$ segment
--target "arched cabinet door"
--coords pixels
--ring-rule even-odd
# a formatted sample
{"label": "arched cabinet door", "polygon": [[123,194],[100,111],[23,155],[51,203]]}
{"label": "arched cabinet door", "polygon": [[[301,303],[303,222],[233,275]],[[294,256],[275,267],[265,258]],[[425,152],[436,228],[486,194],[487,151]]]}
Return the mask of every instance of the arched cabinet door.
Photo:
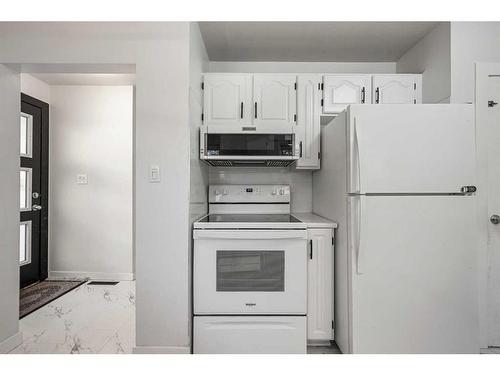
{"label": "arched cabinet door", "polygon": [[371,104],[371,75],[325,75],[323,85],[323,114],[337,114],[346,109],[349,104]]}
{"label": "arched cabinet door", "polygon": [[421,75],[415,74],[392,74],[388,75],[373,75],[373,91],[372,95],[374,104],[421,104]]}
{"label": "arched cabinet door", "polygon": [[296,103],[297,99],[296,90],[297,76],[288,74],[261,74],[253,76],[253,123],[258,126],[265,126],[276,130],[280,129],[285,132],[291,131],[296,121]]}
{"label": "arched cabinet door", "polygon": [[251,104],[252,85],[251,87],[252,76],[248,74],[206,74],[204,77],[204,106],[203,123],[210,126],[225,125],[231,125],[236,128],[242,125],[251,124],[252,107]]}

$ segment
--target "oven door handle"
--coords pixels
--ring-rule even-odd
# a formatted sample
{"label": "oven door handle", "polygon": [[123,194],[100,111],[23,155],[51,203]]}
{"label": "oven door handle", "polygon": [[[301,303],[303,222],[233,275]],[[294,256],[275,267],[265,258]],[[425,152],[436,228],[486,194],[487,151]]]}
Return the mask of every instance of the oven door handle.
{"label": "oven door handle", "polygon": [[263,240],[307,239],[307,231],[303,228],[298,230],[193,230],[193,237],[195,240],[202,239],[226,239]]}

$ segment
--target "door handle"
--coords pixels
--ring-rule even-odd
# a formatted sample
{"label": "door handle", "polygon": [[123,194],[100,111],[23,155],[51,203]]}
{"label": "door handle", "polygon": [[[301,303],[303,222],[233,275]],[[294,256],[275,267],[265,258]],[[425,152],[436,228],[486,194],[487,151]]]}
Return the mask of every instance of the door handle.
{"label": "door handle", "polygon": [[375,100],[376,104],[379,104],[380,94],[379,87],[377,87],[375,91]]}
{"label": "door handle", "polygon": [[313,257],[313,241],[311,238],[310,243],[310,258],[312,261]]}
{"label": "door handle", "polygon": [[257,103],[256,101],[254,105],[255,109],[254,107],[255,113],[254,114],[254,118],[257,119]]}
{"label": "door handle", "polygon": [[40,205],[33,205],[32,207],[32,211],[38,211],[42,210],[43,207]]}
{"label": "door handle", "polygon": [[303,154],[303,145],[301,140],[299,143],[299,157],[302,158]]}
{"label": "door handle", "polygon": [[361,91],[361,103],[364,104],[365,102],[365,87],[363,87]]}
{"label": "door handle", "polygon": [[500,216],[496,214],[493,214],[490,218],[491,223],[495,225],[498,225],[500,222]]}
{"label": "door handle", "polygon": [[244,105],[243,101],[242,103],[241,101],[240,114],[240,118],[243,119]]}

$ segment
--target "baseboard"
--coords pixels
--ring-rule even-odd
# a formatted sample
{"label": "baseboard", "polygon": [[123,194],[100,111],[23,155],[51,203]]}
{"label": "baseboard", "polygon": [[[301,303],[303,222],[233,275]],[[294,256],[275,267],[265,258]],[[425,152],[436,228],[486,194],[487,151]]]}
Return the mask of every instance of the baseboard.
{"label": "baseboard", "polygon": [[14,349],[18,346],[22,344],[23,338],[23,336],[21,332],[17,332],[17,333],[11,336],[2,342],[0,342],[0,354],[4,354],[8,353]]}
{"label": "baseboard", "polygon": [[86,279],[104,281],[130,281],[135,280],[135,275],[132,273],[115,273],[93,272],[85,272],[63,271],[49,271],[49,279]]}
{"label": "baseboard", "polygon": [[190,354],[191,352],[190,347],[186,347],[164,346],[136,346],[132,348],[134,354]]}

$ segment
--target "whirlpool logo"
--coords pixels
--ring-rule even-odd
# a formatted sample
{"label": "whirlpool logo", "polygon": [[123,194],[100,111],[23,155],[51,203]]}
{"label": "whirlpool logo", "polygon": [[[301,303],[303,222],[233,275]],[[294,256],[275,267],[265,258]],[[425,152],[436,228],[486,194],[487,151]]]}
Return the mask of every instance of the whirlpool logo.
{"label": "whirlpool logo", "polygon": [[256,305],[256,303],[245,303],[245,306],[250,307],[255,307]]}

